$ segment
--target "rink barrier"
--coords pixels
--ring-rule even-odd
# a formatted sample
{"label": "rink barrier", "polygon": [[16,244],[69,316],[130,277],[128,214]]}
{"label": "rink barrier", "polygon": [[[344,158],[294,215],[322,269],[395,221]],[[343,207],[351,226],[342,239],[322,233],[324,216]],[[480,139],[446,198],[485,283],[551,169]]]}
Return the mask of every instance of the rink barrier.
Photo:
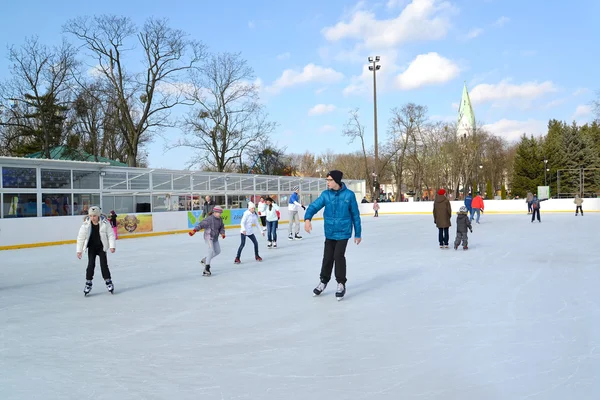
{"label": "rink barrier", "polygon": [[[63,245],[72,245],[76,244],[77,240],[49,241],[33,243],[25,243],[10,245],[0,245],[0,251],[9,250],[14,250],[28,248],[45,247]],[[147,237],[181,234],[186,234],[192,229],[190,228],[183,230],[173,230],[165,231],[130,234],[119,234],[118,240],[133,239]],[[226,230],[236,229],[240,229],[241,225],[230,225],[225,227]],[[280,228],[282,224],[289,224],[289,220],[279,220]],[[312,220],[322,220],[322,217],[316,217]],[[82,220],[77,217],[78,222]],[[301,220],[302,223],[304,220]]]}

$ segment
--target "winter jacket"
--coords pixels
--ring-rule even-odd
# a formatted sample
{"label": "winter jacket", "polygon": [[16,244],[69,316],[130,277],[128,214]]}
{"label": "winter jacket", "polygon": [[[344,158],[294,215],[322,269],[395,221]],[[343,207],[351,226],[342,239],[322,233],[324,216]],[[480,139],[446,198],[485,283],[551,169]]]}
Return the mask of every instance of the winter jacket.
{"label": "winter jacket", "polygon": [[198,231],[204,229],[204,236],[203,236],[205,240],[212,240],[213,242],[218,240],[219,235],[225,235],[225,230],[223,220],[219,218],[214,215],[210,215],[197,224],[196,225],[193,230]]}
{"label": "winter jacket", "polygon": [[477,209],[484,210],[484,203],[483,198],[479,195],[477,195],[472,201],[472,207],[473,209]]}
{"label": "winter jacket", "polygon": [[[99,220],[100,230],[99,228],[100,238],[103,246],[103,250],[106,252],[110,249],[115,248],[115,237],[114,232],[106,216],[102,215]],[[86,251],[91,234],[91,223],[90,217],[86,217],[79,231],[77,239],[76,252],[78,253]]]}
{"label": "winter jacket", "polygon": [[541,199],[541,200],[536,197],[534,197],[531,203],[532,209],[541,209],[540,205],[540,201],[541,202],[548,200],[549,199]]}
{"label": "winter jacket", "polygon": [[355,194],[342,183],[341,187],[338,191],[330,189],[323,191],[319,197],[306,209],[304,220],[311,220],[316,213],[324,207],[324,222],[325,238],[332,240],[343,240],[351,238],[354,227],[354,238],[361,238],[361,219]]}
{"label": "winter jacket", "polygon": [[526,201],[527,203],[531,203],[533,201],[533,197],[534,197],[532,193],[530,192],[527,193]]}
{"label": "winter jacket", "polygon": [[459,212],[457,216],[457,221],[456,219],[457,227],[457,233],[461,233],[466,234],[468,229],[472,231],[472,227],[469,216],[465,213],[461,213]]}
{"label": "winter jacket", "polygon": [[452,213],[450,201],[446,197],[442,195],[436,194],[434,202],[433,213],[434,218],[434,222],[438,228],[449,228],[451,225],[451,219]]}
{"label": "winter jacket", "polygon": [[110,223],[112,227],[117,227],[117,214],[111,214],[109,218]]}
{"label": "winter jacket", "polygon": [[258,203],[257,208],[258,215],[261,216],[261,217],[266,215],[265,212],[266,206],[267,206],[266,202],[263,201]]}
{"label": "winter jacket", "polygon": [[202,215],[206,217],[212,211],[216,204],[211,198],[210,202],[205,202],[203,206],[203,213]]}
{"label": "winter jacket", "polygon": [[245,231],[246,236],[253,235],[253,224],[257,227],[259,226],[258,215],[255,213],[249,211],[251,210],[246,210],[243,215],[240,224],[240,233]]}
{"label": "winter jacket", "polygon": [[379,203],[374,203],[373,208],[373,210],[377,211],[381,208],[380,207]]}
{"label": "winter jacket", "polygon": [[582,198],[578,197],[577,196],[574,200],[574,204],[576,204],[576,206],[582,206],[582,204],[584,200]]}
{"label": "winter jacket", "polygon": [[290,197],[288,206],[288,210],[291,211],[300,211],[301,208],[302,210],[302,206],[300,202],[300,197],[298,193],[294,192],[293,192]]}
{"label": "winter jacket", "polygon": [[277,214],[277,211],[279,211],[279,206],[274,202],[273,202],[270,209],[269,205],[266,205],[264,213],[265,217],[266,215],[266,220],[271,222],[276,221],[278,221],[279,218]]}
{"label": "winter jacket", "polygon": [[465,196],[464,204],[467,209],[470,210],[472,209],[472,200],[473,200],[471,196],[469,194],[466,198]]}

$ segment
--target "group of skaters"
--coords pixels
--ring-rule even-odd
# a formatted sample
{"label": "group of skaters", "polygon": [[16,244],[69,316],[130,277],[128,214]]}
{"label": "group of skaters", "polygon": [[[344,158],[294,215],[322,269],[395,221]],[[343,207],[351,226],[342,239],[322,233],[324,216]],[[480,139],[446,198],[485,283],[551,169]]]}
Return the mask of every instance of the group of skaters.
{"label": "group of skaters", "polygon": [[[323,215],[324,219],[325,243],[319,283],[312,291],[315,296],[321,295],[330,281],[335,265],[335,277],[337,282],[336,299],[341,300],[346,292],[346,264],[345,253],[348,242],[354,230],[354,242],[358,245],[361,241],[361,223],[359,210],[355,195],[342,181],[343,173],[337,170],[328,172],[326,179],[328,188],[318,198],[307,207],[301,203],[298,186],[293,187],[288,203],[289,221],[288,240],[301,240],[299,210],[305,210],[304,221],[304,229],[309,234],[312,229],[311,220],[317,212],[325,208]],[[258,207],[250,201],[240,223],[240,244],[233,264],[240,264],[242,252],[248,239],[254,244],[254,259],[259,262],[264,261],[259,253],[259,245],[256,236],[259,232],[263,237],[267,231],[267,248],[277,248],[277,230],[280,217],[279,206],[270,196],[259,201]],[[211,262],[221,251],[218,238],[225,239],[225,227],[221,217],[223,209],[215,204],[205,207],[206,217],[189,232],[190,237],[200,230],[204,230],[204,239],[207,245],[207,255],[200,261],[204,267],[203,276],[211,276]]]}
{"label": "group of skaters", "polygon": [[[473,197],[470,191],[464,201],[464,205],[460,207],[456,217],[457,230],[454,245],[455,251],[462,244],[463,250],[468,250],[468,231],[473,232],[472,221],[476,218],[476,223],[479,224],[481,215],[484,211],[484,201],[479,192],[475,192],[477,196]],[[447,196],[446,190],[442,188],[438,190],[434,200],[433,215],[435,224],[438,229],[438,240],[440,249],[449,249],[449,229],[451,226],[452,211],[450,201]]]}

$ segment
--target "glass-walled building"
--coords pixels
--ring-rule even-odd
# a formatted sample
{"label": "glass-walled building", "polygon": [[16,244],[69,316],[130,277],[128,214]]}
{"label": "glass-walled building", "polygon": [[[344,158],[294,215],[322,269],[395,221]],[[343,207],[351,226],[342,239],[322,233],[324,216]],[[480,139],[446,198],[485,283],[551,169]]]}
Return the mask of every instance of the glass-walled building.
{"label": "glass-walled building", "polygon": [[[257,201],[260,196],[272,196],[279,205],[286,206],[293,187],[299,186],[302,203],[308,206],[326,187],[325,178],[308,178],[259,175],[167,170],[143,168],[113,167],[106,163],[5,157],[0,157],[0,200],[1,218],[40,217],[85,215],[91,205],[100,205],[104,213],[114,210],[117,214],[143,212],[163,212],[200,210],[206,196],[211,196],[216,203],[226,208],[246,208],[248,201]],[[356,180],[344,180],[347,186],[355,192],[359,201],[365,193],[365,182]]]}

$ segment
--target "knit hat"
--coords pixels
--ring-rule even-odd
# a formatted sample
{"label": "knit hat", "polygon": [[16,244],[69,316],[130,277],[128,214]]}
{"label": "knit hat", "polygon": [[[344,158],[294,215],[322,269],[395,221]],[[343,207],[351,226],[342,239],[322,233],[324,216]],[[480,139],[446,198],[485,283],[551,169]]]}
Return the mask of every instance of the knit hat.
{"label": "knit hat", "polygon": [[249,201],[248,204],[248,209],[255,208],[255,204],[251,201]]}
{"label": "knit hat", "polygon": [[339,185],[341,185],[343,174],[341,171],[337,170],[333,170],[329,172],[327,176],[329,176]]}
{"label": "knit hat", "polygon": [[101,211],[99,207],[95,206],[93,206],[88,209],[88,215],[91,216],[99,216],[101,215]]}
{"label": "knit hat", "polygon": [[292,189],[293,192],[298,191],[300,189],[299,186],[294,186]]}
{"label": "knit hat", "polygon": [[438,195],[442,196],[446,194],[446,193],[445,189],[441,188],[443,189],[439,189],[437,193]]}
{"label": "knit hat", "polygon": [[219,206],[215,206],[212,211],[214,212],[212,213],[222,213],[223,211],[223,209]]}

